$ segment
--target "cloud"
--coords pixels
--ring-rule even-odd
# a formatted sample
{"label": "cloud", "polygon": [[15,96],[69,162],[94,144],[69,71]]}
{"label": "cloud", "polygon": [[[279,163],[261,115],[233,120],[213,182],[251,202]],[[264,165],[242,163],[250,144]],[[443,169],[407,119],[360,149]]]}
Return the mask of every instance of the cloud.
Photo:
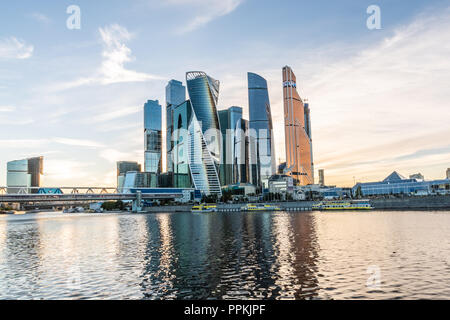
{"label": "cloud", "polygon": [[25,43],[26,42],[15,37],[6,38],[0,39],[0,58],[5,59],[27,59],[31,57],[34,51],[34,47]]}
{"label": "cloud", "polygon": [[119,161],[128,160],[133,161],[143,156],[143,151],[141,150],[134,152],[124,152],[109,148],[110,149],[105,149],[100,152],[100,157],[110,162],[111,163],[115,163]]}
{"label": "cloud", "polygon": [[54,90],[59,91],[87,85],[108,85],[117,83],[142,82],[151,80],[162,79],[161,77],[146,73],[126,69],[124,64],[134,61],[131,49],[126,46],[126,42],[130,41],[134,36],[125,28],[117,24],[112,24],[98,30],[100,35],[103,48],[101,65],[92,76],[87,77],[83,77],[73,81],[60,84],[55,86]]}
{"label": "cloud", "polygon": [[34,148],[41,147],[47,144],[50,141],[47,139],[4,139],[0,140],[0,148],[17,148],[17,149]]}
{"label": "cloud", "polygon": [[27,125],[35,122],[35,120],[27,115],[19,114],[13,112],[17,109],[15,107],[11,106],[0,106],[0,124],[3,125],[14,126],[23,125]]}
{"label": "cloud", "polygon": [[48,24],[51,23],[51,19],[49,18],[45,15],[41,13],[37,12],[35,12],[30,15],[33,19],[39,22],[44,24]]}
{"label": "cloud", "polygon": [[[326,64],[309,79],[299,78],[303,89],[300,94],[309,98],[312,111],[313,138],[316,167],[323,167],[330,173],[327,179],[330,183],[353,185],[352,175],[356,175],[358,180],[378,180],[394,169],[404,172],[430,169],[428,176],[440,177],[435,168],[449,152],[447,139],[449,135],[448,124],[450,119],[448,111],[450,72],[450,10],[446,9],[439,14],[418,17],[410,24],[400,27],[381,41],[363,48],[355,55]],[[303,69],[296,67],[297,73],[301,73]]]}
{"label": "cloud", "polygon": [[91,148],[98,148],[103,147],[103,144],[101,144],[97,142],[89,140],[76,139],[64,138],[54,138],[51,140],[57,143],[72,146],[77,146]]}
{"label": "cloud", "polygon": [[13,112],[15,109],[15,107],[11,106],[0,106],[0,112]]}
{"label": "cloud", "polygon": [[71,184],[75,181],[80,184],[83,184],[83,181],[90,176],[89,168],[94,164],[72,160],[62,159],[46,159],[44,165],[44,181],[45,185],[50,186],[60,186],[65,183]]}
{"label": "cloud", "polygon": [[244,0],[168,0],[167,3],[179,6],[180,5],[184,5],[194,7],[197,12],[200,12],[192,19],[185,19],[189,22],[181,28],[177,30],[177,34],[184,34],[190,32],[203,26],[207,24],[213,20],[222,16],[229,14],[235,10]]}
{"label": "cloud", "polygon": [[91,123],[95,123],[104,122],[112,120],[123,117],[128,115],[135,114],[141,111],[142,107],[135,106],[131,106],[129,107],[125,107],[110,111],[106,112],[102,112],[90,118],[88,122]]}

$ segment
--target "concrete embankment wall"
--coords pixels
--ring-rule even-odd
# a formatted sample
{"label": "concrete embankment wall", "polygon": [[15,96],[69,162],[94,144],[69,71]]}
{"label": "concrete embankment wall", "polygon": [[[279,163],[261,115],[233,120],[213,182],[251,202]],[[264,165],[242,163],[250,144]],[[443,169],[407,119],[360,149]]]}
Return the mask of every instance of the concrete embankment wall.
{"label": "concrete embankment wall", "polygon": [[[311,211],[314,202],[308,201],[300,201],[298,202],[281,202],[267,203],[278,206],[284,210],[289,211]],[[161,213],[187,212],[191,210],[192,206],[190,205],[180,205],[176,206],[170,206],[150,207],[145,209],[146,212]],[[246,204],[221,204],[217,206],[219,212],[235,212],[240,211],[241,206],[242,208]]]}
{"label": "concrete embankment wall", "polygon": [[372,205],[377,209],[389,210],[387,209],[396,210],[439,210],[450,209],[450,196],[428,196],[426,197],[411,197],[399,199],[375,199],[371,200]]}

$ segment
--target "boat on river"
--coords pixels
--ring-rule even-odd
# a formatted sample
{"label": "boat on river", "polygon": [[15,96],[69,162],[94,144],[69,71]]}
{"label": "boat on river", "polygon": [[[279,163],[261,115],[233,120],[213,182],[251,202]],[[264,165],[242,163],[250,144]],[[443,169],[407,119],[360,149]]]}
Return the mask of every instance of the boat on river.
{"label": "boat on river", "polygon": [[199,204],[201,205],[196,205],[192,207],[191,212],[194,213],[208,213],[217,212],[217,205],[209,204]]}
{"label": "boat on river", "polygon": [[313,205],[312,208],[313,210],[330,211],[335,211],[358,210],[372,210],[375,208],[371,204],[369,200],[346,200],[342,201],[323,201]]}
{"label": "boat on river", "polygon": [[248,204],[240,209],[242,210],[240,211],[281,211],[281,208],[275,205],[267,204]]}

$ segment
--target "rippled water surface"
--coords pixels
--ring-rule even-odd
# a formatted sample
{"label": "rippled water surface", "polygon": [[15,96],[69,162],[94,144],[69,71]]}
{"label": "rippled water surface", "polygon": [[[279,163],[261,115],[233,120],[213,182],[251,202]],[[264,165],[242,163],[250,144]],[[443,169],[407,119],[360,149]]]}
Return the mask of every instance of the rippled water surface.
{"label": "rippled water surface", "polygon": [[56,213],[16,216],[0,216],[0,299],[236,299],[438,299],[450,299],[450,212],[438,212],[284,213],[259,213],[195,214],[187,213],[140,215],[121,214],[113,215],[67,215]]}

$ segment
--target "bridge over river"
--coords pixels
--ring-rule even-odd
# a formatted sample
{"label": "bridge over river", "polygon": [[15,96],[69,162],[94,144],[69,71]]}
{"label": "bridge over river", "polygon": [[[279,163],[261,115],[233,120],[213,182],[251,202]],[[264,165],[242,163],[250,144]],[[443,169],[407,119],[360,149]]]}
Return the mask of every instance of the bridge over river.
{"label": "bridge over river", "polygon": [[183,193],[178,189],[166,189],[162,188],[158,189],[119,189],[112,187],[66,187],[44,188],[16,188],[0,187],[0,203],[39,204],[56,204],[60,205],[65,203],[69,204],[78,203],[84,203],[100,201],[133,201],[133,208],[138,211],[143,200],[175,200],[183,198]]}

